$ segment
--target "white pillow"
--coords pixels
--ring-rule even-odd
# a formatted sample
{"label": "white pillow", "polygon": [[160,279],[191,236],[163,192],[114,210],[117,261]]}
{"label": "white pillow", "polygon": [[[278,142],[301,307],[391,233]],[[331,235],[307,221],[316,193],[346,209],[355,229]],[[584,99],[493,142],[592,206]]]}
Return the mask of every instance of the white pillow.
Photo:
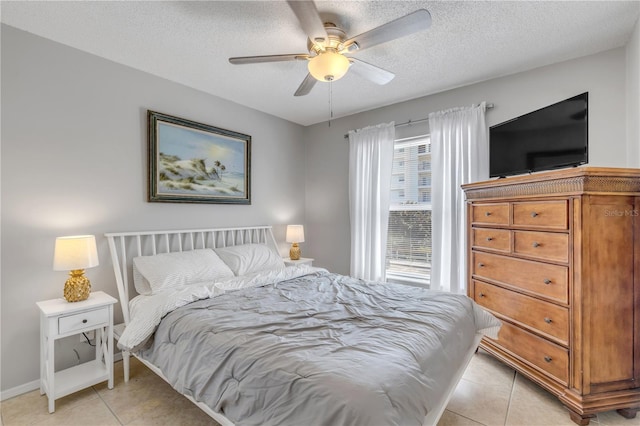
{"label": "white pillow", "polygon": [[269,247],[263,244],[245,244],[240,245],[214,249],[218,255],[228,266],[236,276],[241,276],[246,274],[258,272],[266,270],[281,269],[285,267],[284,261],[279,254]]}
{"label": "white pillow", "polygon": [[142,256],[133,258],[133,272],[134,286],[139,294],[149,295],[168,288],[180,287],[203,282],[215,282],[216,280],[230,278],[235,275],[229,268],[211,249],[199,249],[190,251],[158,254],[151,256]]}

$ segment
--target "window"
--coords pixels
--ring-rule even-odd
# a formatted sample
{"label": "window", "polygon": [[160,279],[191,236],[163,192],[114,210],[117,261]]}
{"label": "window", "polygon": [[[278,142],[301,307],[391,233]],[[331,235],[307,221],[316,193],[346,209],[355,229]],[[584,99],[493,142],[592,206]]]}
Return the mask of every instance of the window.
{"label": "window", "polygon": [[431,266],[431,165],[430,139],[427,135],[418,138],[404,139],[395,141],[393,174],[397,179],[392,191],[389,222],[386,265],[387,281],[424,286],[429,286]]}

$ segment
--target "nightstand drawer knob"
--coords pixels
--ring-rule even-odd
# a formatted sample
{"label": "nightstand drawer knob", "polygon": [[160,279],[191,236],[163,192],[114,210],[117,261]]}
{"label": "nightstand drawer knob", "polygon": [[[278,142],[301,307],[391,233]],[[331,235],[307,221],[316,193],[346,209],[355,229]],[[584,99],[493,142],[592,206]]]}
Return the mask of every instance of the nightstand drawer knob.
{"label": "nightstand drawer knob", "polygon": [[552,319],[547,317],[544,318],[545,323],[549,324],[552,323]]}
{"label": "nightstand drawer knob", "polygon": [[544,284],[548,285],[551,284],[551,280],[549,279],[545,279],[544,282]]}
{"label": "nightstand drawer knob", "polygon": [[545,356],[544,359],[547,363],[550,363],[552,360],[553,359],[549,356]]}
{"label": "nightstand drawer knob", "polygon": [[83,319],[82,322],[84,324],[85,324],[89,321],[87,319]]}
{"label": "nightstand drawer knob", "polygon": [[483,267],[486,265],[484,263],[480,262],[479,264],[478,262],[478,267]]}
{"label": "nightstand drawer knob", "polygon": [[531,213],[531,217],[535,218],[536,217],[538,216],[538,213],[534,211],[534,212]]}
{"label": "nightstand drawer knob", "polygon": [[485,212],[485,216],[487,216],[487,217],[491,215],[491,212]]}
{"label": "nightstand drawer knob", "polygon": [[487,237],[486,240],[488,241],[492,241],[493,239],[493,237]]}
{"label": "nightstand drawer knob", "polygon": [[533,242],[532,246],[535,248],[539,247],[540,245],[541,244],[537,242]]}

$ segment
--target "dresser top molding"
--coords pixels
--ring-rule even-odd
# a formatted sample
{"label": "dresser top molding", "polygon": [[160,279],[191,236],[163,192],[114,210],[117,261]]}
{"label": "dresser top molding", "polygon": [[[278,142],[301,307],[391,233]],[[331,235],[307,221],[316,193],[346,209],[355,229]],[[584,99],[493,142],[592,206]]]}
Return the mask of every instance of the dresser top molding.
{"label": "dresser top molding", "polygon": [[640,169],[624,168],[584,167],[576,167],[574,168],[543,172],[479,182],[462,185],[468,201],[517,197],[563,196],[578,195],[595,195],[602,194],[631,195],[635,196],[640,195]]}

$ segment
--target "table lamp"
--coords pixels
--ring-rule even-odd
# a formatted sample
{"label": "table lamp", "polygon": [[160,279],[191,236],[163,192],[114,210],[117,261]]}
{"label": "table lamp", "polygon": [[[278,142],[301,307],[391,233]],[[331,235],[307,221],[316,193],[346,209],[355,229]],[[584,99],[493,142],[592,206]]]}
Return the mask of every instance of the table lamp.
{"label": "table lamp", "polygon": [[64,288],[64,298],[69,302],[75,302],[85,300],[89,297],[91,286],[89,279],[84,274],[84,269],[94,267],[99,265],[98,257],[95,239],[94,235],[83,235],[79,236],[66,236],[56,238],[54,254],[53,269],[56,271],[69,270],[70,277],[66,282]]}
{"label": "table lamp", "polygon": [[290,251],[290,260],[299,260],[301,255],[301,251],[298,243],[305,241],[304,236],[304,232],[303,225],[288,225],[286,233],[286,242],[292,243]]}

